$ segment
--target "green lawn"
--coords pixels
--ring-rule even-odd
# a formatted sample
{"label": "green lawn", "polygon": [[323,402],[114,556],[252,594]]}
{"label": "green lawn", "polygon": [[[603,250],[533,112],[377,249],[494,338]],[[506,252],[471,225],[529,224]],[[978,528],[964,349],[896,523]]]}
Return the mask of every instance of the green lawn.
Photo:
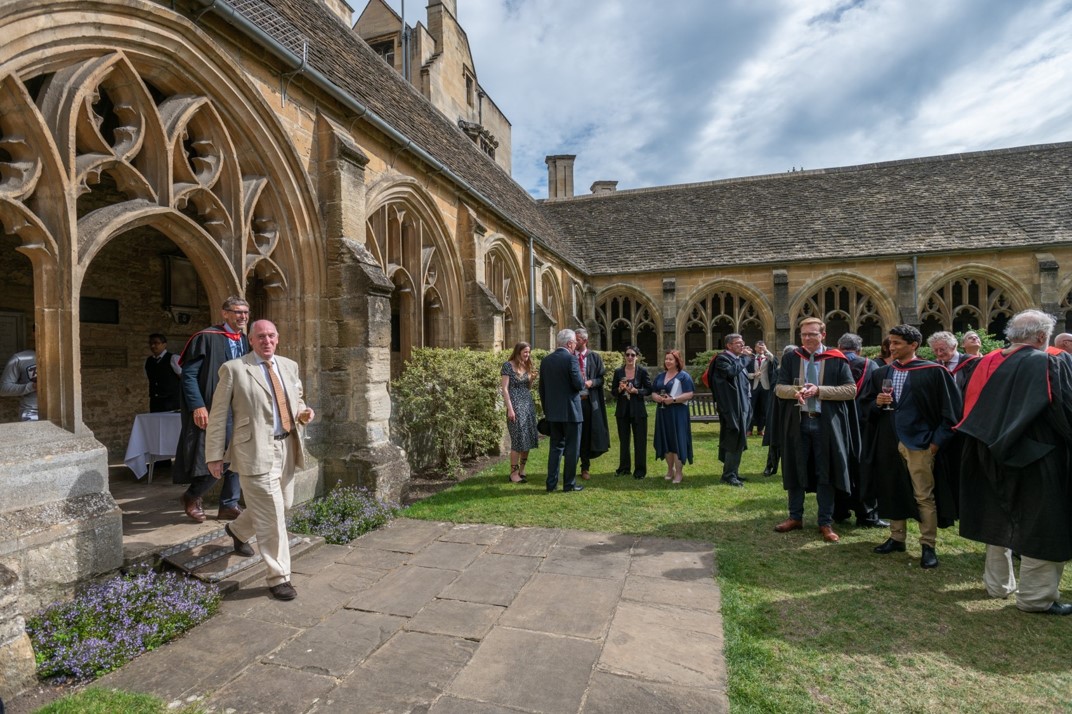
{"label": "green lawn", "polygon": [[[408,510],[410,518],[568,528],[706,540],[714,544],[723,603],[730,700],[734,711],[794,712],[861,711],[959,712],[1072,711],[1072,619],[1017,612],[1012,600],[989,600],[982,587],[983,545],[960,538],[953,529],[940,530],[937,548],[941,566],[933,571],[919,568],[918,530],[910,525],[908,554],[875,555],[870,548],[886,539],[888,532],[842,526],[840,544],[823,544],[816,529],[814,495],[806,500],[805,529],[784,535],[773,532],[773,525],[787,516],[780,476],[763,478],[766,450],[753,438],[741,469],[748,481],[743,489],[720,485],[721,464],[717,462],[717,425],[694,425],[695,464],[685,467],[685,483],[675,487],[663,480],[664,463],[650,460],[647,480],[612,476],[617,464],[617,445],[595,462],[594,474],[581,494],[546,494],[543,484],[547,453],[545,444],[529,456],[529,484],[510,485],[505,461]],[[1072,592],[1072,572],[1066,571],[1062,589]]]}

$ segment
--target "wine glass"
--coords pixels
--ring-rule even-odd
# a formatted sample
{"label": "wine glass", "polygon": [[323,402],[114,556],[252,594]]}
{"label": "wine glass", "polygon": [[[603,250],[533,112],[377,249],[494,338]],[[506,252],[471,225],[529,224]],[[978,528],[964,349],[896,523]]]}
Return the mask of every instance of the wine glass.
{"label": "wine glass", "polygon": [[[798,394],[803,390],[803,380],[800,378],[795,378],[793,381],[793,387],[794,391]],[[803,408],[803,404],[798,400],[796,405],[798,409]]]}
{"label": "wine glass", "polygon": [[[882,393],[892,397],[894,389],[893,379],[882,379],[881,389]],[[887,411],[891,411],[895,409],[891,404],[883,405],[882,410]]]}

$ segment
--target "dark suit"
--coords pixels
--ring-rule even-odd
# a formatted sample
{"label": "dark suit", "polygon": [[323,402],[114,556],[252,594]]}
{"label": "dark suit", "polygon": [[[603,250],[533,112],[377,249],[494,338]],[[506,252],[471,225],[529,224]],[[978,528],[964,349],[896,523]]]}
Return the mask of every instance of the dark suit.
{"label": "dark suit", "polygon": [[574,486],[583,418],[581,406],[580,394],[584,387],[584,380],[575,356],[562,346],[540,361],[539,392],[545,415],[550,427],[550,450],[548,460],[547,491],[553,491],[557,487],[560,462],[564,455],[563,480],[563,490],[571,490]]}

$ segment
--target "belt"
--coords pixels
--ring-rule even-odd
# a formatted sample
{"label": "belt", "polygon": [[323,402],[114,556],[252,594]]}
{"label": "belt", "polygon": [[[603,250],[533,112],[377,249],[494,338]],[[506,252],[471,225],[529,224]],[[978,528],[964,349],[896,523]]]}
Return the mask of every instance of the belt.
{"label": "belt", "polygon": [[277,441],[281,441],[287,439],[291,434],[291,432],[287,432],[282,434],[276,435],[273,436],[273,439]]}
{"label": "belt", "polygon": [[801,411],[801,417],[811,418],[812,419],[819,418],[822,414],[819,412],[807,412]]}
{"label": "belt", "polygon": [[581,400],[585,400],[589,399],[589,395],[585,394],[581,394],[580,397]]}

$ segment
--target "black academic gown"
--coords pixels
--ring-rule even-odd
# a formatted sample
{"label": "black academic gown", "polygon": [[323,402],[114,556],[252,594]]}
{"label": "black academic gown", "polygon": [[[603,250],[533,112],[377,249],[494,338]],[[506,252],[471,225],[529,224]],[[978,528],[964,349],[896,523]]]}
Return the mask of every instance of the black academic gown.
{"label": "black academic gown", "polygon": [[604,390],[605,365],[601,357],[594,350],[589,350],[585,357],[584,379],[592,382],[591,387],[581,391],[583,395],[587,395],[587,407],[582,405],[585,416],[582,432],[580,451],[582,458],[595,458],[609,451],[609,431]]}
{"label": "black academic gown", "polygon": [[[185,370],[196,364],[199,395],[189,396],[185,390],[180,390],[180,410],[182,423],[177,452],[172,470],[173,483],[188,484],[196,477],[208,475],[209,471],[205,459],[205,431],[197,427],[193,419],[193,411],[200,407],[210,408],[215,389],[219,380],[218,372],[223,363],[231,359],[230,340],[222,324],[202,330],[191,337],[181,354],[180,363]],[[243,354],[250,352],[250,346],[247,338],[244,334],[240,336]]]}
{"label": "black academic gown", "polygon": [[965,438],[961,459],[960,480],[960,535],[973,540],[1010,549],[1027,557],[1056,562],[1072,560],[1072,475],[1069,468],[1072,448],[1072,370],[1066,359],[1024,346],[1003,358],[999,351],[981,359],[966,391],[965,418],[956,428]]}
{"label": "black academic gown", "polygon": [[745,361],[734,356],[731,352],[723,351],[714,360],[709,367],[708,382],[714,392],[719,416],[719,460],[724,462],[726,453],[742,452],[747,449],[747,437],[753,419],[750,381],[747,376],[747,366]]}
{"label": "black academic gown", "polygon": [[[932,433],[932,442],[939,444],[934,466],[934,493],[939,527],[950,527],[956,519],[957,507],[950,468],[958,460],[948,447],[952,441],[952,428],[959,420],[961,400],[951,374],[938,363],[917,359],[905,365],[894,363],[875,370],[860,398],[865,436],[862,469],[865,479],[865,488],[872,489],[877,497],[880,516],[896,520],[919,519],[919,513],[908,469],[898,452],[899,439],[894,422],[899,409],[905,414],[912,414],[913,424]],[[908,370],[909,377],[896,410],[884,410],[875,403],[884,379],[891,379],[896,369]]]}
{"label": "black academic gown", "polygon": [[[825,440],[827,459],[816,464],[814,472],[810,472],[800,445],[800,410],[795,399],[782,399],[777,396],[777,386],[792,385],[795,378],[803,378],[803,365],[809,357],[800,347],[782,360],[775,388],[771,445],[779,450],[782,460],[782,476],[784,489],[801,488],[813,493],[819,483],[832,485],[836,490],[848,493],[851,489],[850,465],[853,459],[858,458],[860,446],[859,423],[854,400],[822,400],[820,422],[822,435]],[[819,386],[841,386],[853,383],[850,367],[844,355],[836,349],[829,349],[816,356],[822,366]]]}

